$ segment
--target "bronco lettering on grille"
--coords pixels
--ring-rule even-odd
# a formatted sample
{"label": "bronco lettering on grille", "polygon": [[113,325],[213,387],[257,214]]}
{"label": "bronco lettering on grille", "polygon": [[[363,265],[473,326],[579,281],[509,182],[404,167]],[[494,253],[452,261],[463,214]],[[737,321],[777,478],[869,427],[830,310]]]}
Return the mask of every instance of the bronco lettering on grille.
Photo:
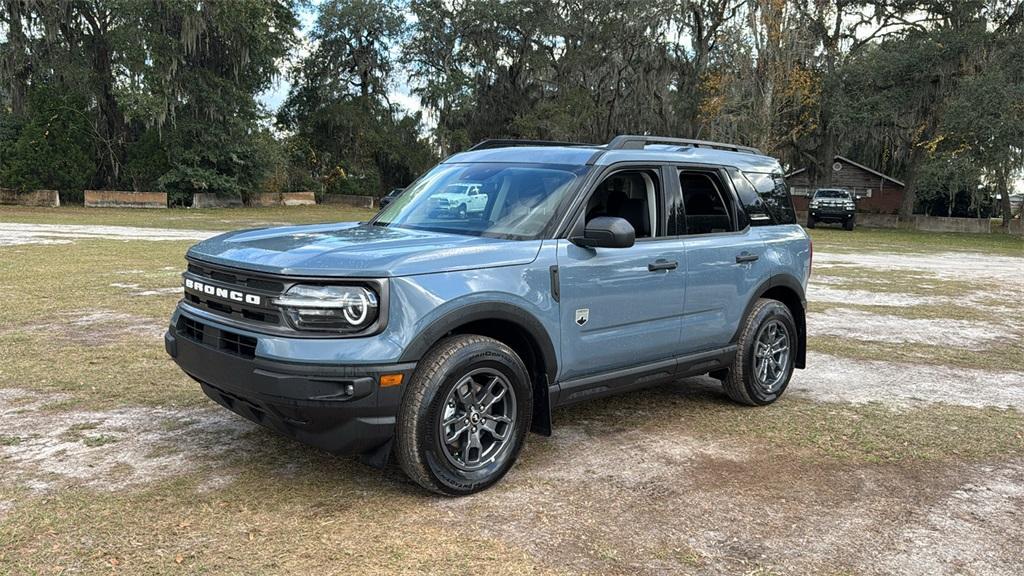
{"label": "bronco lettering on grille", "polygon": [[253,305],[260,305],[262,296],[244,293],[239,291],[220,287],[208,284],[188,278],[184,278],[184,288],[215,297]]}

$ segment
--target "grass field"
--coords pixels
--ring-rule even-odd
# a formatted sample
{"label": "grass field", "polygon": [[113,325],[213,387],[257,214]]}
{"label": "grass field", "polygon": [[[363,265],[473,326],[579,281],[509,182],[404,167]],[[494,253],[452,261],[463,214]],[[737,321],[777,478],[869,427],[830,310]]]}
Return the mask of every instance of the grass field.
{"label": "grass field", "polygon": [[29,207],[0,206],[0,219],[6,223],[133,226],[178,229],[211,230],[215,231],[286,224],[308,224],[328,222],[365,220],[372,216],[374,212],[342,206],[319,206],[310,206],[212,209],[100,209],[75,206],[62,207],[58,209]]}
{"label": "grass field", "polygon": [[[826,229],[813,231],[816,265],[810,291],[810,366],[797,374],[785,398],[768,408],[751,409],[729,404],[715,381],[705,377],[556,411],[553,437],[529,436],[521,460],[501,485],[473,497],[453,501],[429,496],[393,470],[383,472],[298,445],[215,407],[164,354],[160,337],[177,299],[184,252],[194,240],[147,240],[104,237],[32,238],[0,248],[0,410],[0,574],[260,574],[406,574],[470,572],[493,574],[1019,574],[1023,572],[1024,438],[1024,243],[1007,237]],[[193,211],[53,210],[0,207],[0,223],[119,226],[211,231],[249,226],[365,219],[369,214],[321,207]]]}

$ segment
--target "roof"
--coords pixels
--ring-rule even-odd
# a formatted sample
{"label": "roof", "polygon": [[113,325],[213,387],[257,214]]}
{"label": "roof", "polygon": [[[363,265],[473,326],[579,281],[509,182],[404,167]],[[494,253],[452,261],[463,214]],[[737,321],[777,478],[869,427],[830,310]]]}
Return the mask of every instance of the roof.
{"label": "roof", "polygon": [[[834,160],[842,161],[870,173],[892,182],[902,187],[906,187],[904,183],[892,177],[877,171],[841,155],[835,155]],[[788,178],[804,172],[808,169],[802,168],[791,172],[785,175]]]}
{"label": "roof", "polygon": [[632,150],[628,148],[609,149],[605,146],[586,145],[516,146],[486,148],[459,153],[445,159],[442,163],[525,163],[575,165],[590,164],[604,166],[620,162],[638,161],[661,162],[681,162],[734,167],[743,171],[765,173],[781,172],[781,166],[777,159],[760,154],[702,147],[656,144]]}

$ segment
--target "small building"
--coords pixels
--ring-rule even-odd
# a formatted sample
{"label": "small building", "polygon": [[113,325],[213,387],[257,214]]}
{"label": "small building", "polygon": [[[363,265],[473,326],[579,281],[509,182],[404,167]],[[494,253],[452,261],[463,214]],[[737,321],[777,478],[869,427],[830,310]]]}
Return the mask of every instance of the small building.
{"label": "small building", "polygon": [[843,156],[836,155],[833,162],[831,184],[814,186],[810,181],[808,170],[804,168],[787,174],[786,179],[789,184],[795,210],[804,211],[808,209],[809,198],[816,188],[830,187],[847,189],[853,193],[857,199],[857,208],[859,212],[883,214],[896,214],[900,207],[905,186],[901,181],[853,161]]}

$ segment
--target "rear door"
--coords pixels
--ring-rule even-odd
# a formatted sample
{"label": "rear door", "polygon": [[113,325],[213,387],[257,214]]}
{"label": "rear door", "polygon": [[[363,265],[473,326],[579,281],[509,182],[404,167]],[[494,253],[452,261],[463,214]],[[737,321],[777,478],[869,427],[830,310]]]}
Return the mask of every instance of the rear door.
{"label": "rear door", "polygon": [[749,225],[726,173],[720,169],[684,168],[678,170],[679,185],[682,193],[682,227],[686,256],[684,314],[682,324],[680,351],[686,353],[717,349],[730,344],[754,291],[770,276],[770,265],[766,257],[765,245],[758,228]]}

